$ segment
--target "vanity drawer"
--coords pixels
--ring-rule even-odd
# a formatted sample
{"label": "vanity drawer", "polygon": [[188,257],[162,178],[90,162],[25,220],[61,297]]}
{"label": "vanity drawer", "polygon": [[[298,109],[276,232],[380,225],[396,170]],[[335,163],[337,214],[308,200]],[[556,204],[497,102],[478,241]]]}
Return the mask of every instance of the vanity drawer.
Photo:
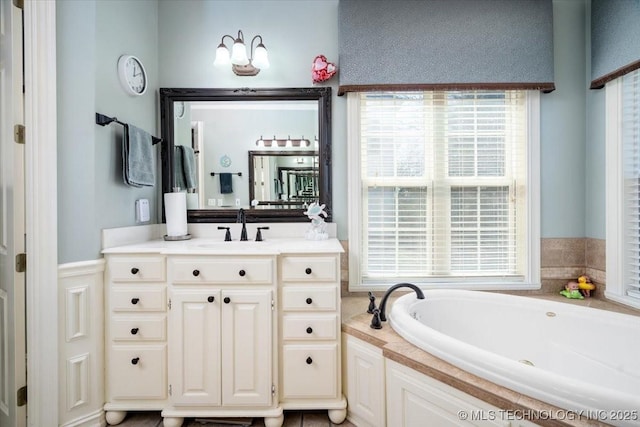
{"label": "vanity drawer", "polygon": [[117,345],[112,346],[109,355],[109,372],[108,376],[109,392],[109,398],[114,400],[129,399],[135,400],[154,399],[166,399],[167,383],[166,379],[167,367],[166,345],[141,345],[137,346]]}
{"label": "vanity drawer", "polygon": [[328,281],[335,282],[338,278],[338,269],[336,257],[288,256],[283,256],[281,261],[282,279],[284,281],[304,282],[309,281],[317,282],[322,281]]}
{"label": "vanity drawer", "polygon": [[165,285],[149,285],[144,287],[132,285],[113,285],[111,291],[111,310],[115,312],[140,312],[165,311],[167,307]]}
{"label": "vanity drawer", "polygon": [[273,260],[269,258],[252,258],[214,259],[208,258],[178,258],[170,260],[170,279],[172,283],[197,284],[213,283],[226,284],[271,284],[273,280]]}
{"label": "vanity drawer", "polygon": [[283,399],[307,398],[338,398],[338,371],[339,367],[338,358],[338,344],[308,344],[306,345],[284,345],[282,359],[283,372],[282,377],[283,382],[282,393]]}
{"label": "vanity drawer", "polygon": [[283,314],[283,323],[282,338],[286,340],[332,340],[337,338],[337,315],[331,314],[319,314],[315,315],[303,314]]}
{"label": "vanity drawer", "polygon": [[113,316],[111,323],[111,339],[115,341],[166,341],[166,315],[151,316],[147,315],[138,315],[136,316]]}
{"label": "vanity drawer", "polygon": [[336,310],[337,306],[337,289],[334,287],[291,286],[282,288],[282,306],[284,310],[326,311]]}
{"label": "vanity drawer", "polygon": [[143,256],[128,255],[124,256],[109,256],[108,261],[108,268],[111,282],[161,282],[165,280],[165,266],[164,257],[158,256]]}

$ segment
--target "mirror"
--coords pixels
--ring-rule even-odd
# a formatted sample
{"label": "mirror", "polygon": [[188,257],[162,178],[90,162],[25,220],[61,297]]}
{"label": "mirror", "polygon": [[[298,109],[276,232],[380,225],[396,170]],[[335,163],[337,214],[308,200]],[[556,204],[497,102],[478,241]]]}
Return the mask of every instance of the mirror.
{"label": "mirror", "polygon": [[253,222],[274,222],[309,221],[303,213],[311,200],[324,204],[328,215],[327,222],[331,220],[331,120],[330,115],[331,87],[317,88],[233,89],[160,88],[162,139],[162,193],[170,192],[176,187],[188,192],[188,222],[235,222],[239,207],[245,208],[247,220]]}
{"label": "mirror", "polygon": [[317,152],[311,151],[292,151],[275,153],[267,151],[249,151],[249,197],[257,207],[268,207],[288,209],[305,208],[311,203],[319,200],[318,159]]}

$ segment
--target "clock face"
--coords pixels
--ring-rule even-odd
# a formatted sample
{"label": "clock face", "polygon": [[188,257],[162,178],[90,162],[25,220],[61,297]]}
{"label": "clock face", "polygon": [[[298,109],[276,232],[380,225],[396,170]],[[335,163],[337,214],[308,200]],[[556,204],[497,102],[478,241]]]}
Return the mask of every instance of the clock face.
{"label": "clock face", "polygon": [[128,55],[122,55],[118,62],[118,70],[121,83],[126,92],[132,95],[141,95],[146,91],[147,85],[147,77],[143,66],[140,60],[134,56]]}

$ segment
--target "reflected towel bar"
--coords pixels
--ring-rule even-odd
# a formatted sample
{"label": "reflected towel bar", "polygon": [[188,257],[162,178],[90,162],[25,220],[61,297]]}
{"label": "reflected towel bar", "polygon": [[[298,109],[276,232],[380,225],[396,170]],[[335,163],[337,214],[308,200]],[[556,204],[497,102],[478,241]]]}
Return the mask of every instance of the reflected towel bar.
{"label": "reflected towel bar", "polygon": [[[240,177],[242,176],[242,172],[238,172],[236,173],[231,173],[231,175],[236,175]],[[212,172],[211,171],[210,176],[214,176],[219,173]]]}
{"label": "reflected towel bar", "polygon": [[[100,125],[101,126],[105,126],[110,124],[114,122],[119,124],[123,126],[128,125],[125,123],[120,121],[115,117],[110,117],[96,112],[96,124]],[[154,145],[158,143],[162,142],[162,139],[154,136],[152,136],[152,144]]]}

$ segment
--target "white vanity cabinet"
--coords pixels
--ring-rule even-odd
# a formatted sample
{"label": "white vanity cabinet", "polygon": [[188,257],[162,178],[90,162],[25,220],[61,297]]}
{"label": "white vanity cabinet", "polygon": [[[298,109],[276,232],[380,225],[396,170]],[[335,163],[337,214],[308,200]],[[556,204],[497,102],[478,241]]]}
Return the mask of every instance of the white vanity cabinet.
{"label": "white vanity cabinet", "polygon": [[165,257],[161,255],[120,254],[106,256],[106,320],[105,324],[106,350],[106,401],[105,408],[107,421],[112,424],[121,422],[128,410],[159,410],[166,406],[167,392],[167,342],[166,309],[167,311]]}
{"label": "white vanity cabinet", "polygon": [[276,408],[278,401],[274,398],[276,366],[274,362],[275,338],[276,256],[179,256],[168,256],[169,340],[169,406],[164,409],[165,425],[180,425],[185,416],[215,417],[229,415],[279,417],[282,411]]}
{"label": "white vanity cabinet", "polygon": [[346,418],[346,401],[342,395],[341,367],[340,316],[340,271],[339,254],[285,254],[280,256],[280,277],[281,349],[280,372],[281,381],[280,400],[284,409],[329,409],[329,416],[334,423],[341,423]]}

